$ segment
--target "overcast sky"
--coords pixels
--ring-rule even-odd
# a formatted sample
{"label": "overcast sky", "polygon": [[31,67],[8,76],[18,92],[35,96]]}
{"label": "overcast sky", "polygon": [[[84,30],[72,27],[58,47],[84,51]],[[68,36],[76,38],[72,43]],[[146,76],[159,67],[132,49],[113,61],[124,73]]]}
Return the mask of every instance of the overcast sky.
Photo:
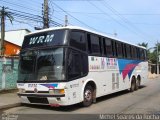
{"label": "overcast sky", "polygon": [[[91,29],[96,31],[105,33],[112,36],[116,33],[118,38],[135,44],[145,42],[149,43],[149,47],[153,47],[158,39],[160,43],[160,1],[160,0],[49,0],[50,14],[53,20],[59,23],[64,24],[64,15],[69,14],[68,16],[69,24],[83,27]],[[0,6],[4,6],[12,9],[37,15],[41,16],[43,0],[5,0],[0,0]],[[6,30],[24,29],[26,28],[34,32],[34,26],[41,26],[42,24],[24,19],[26,20],[16,18],[13,22],[13,25],[8,22],[6,24]],[[16,22],[16,20],[19,21],[20,22]]]}

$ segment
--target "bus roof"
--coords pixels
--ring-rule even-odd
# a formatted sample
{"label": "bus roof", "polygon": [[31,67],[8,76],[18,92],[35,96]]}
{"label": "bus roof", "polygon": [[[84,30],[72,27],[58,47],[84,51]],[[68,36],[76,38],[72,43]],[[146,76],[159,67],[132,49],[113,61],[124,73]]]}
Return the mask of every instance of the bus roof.
{"label": "bus roof", "polygon": [[112,37],[103,33],[98,32],[94,31],[84,28],[77,26],[65,26],[63,27],[53,27],[45,29],[40,30],[27,34],[28,35],[35,34],[36,33],[49,31],[53,30],[68,29],[72,29],[85,31],[95,34],[109,38],[114,39],[114,40],[122,42],[128,44],[138,47],[145,49],[147,49],[145,47],[134,44],[120,39],[118,39],[114,37]]}

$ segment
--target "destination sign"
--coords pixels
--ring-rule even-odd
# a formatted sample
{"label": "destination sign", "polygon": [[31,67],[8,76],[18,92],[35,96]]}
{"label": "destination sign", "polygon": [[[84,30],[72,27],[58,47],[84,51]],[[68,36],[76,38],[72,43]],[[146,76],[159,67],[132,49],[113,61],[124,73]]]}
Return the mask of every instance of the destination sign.
{"label": "destination sign", "polygon": [[65,43],[66,41],[66,35],[67,31],[66,33],[67,30],[56,30],[52,31],[49,31],[37,33],[25,36],[22,47],[22,49],[28,48],[39,47],[43,47],[47,46],[45,47],[49,46],[62,45],[67,44]]}
{"label": "destination sign", "polygon": [[32,44],[36,44],[45,43],[52,42],[53,38],[54,38],[54,34],[49,35],[45,36],[31,37],[30,40],[29,44],[31,45]]}

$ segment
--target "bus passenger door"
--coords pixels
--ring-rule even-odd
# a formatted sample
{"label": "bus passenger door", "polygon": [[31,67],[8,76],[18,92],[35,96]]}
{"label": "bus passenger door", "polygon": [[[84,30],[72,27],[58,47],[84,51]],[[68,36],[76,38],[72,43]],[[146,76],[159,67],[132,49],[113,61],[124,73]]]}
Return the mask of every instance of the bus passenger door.
{"label": "bus passenger door", "polygon": [[71,85],[69,85],[71,89],[70,88],[69,94],[70,92],[69,97],[72,102],[77,102],[81,99],[79,98],[81,95],[81,86],[83,78],[84,77],[88,74],[88,59],[87,54],[83,53],[73,49],[69,49],[68,54],[68,62],[67,66],[68,74],[68,80],[70,81],[69,84]]}

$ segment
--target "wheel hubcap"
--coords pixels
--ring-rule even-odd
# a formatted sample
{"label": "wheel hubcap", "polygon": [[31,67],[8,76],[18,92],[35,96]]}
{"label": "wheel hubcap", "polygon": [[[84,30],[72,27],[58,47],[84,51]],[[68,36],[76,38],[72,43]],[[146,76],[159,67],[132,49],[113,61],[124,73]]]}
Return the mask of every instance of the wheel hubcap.
{"label": "wheel hubcap", "polygon": [[84,97],[86,101],[90,101],[92,98],[92,94],[90,90],[86,90],[85,95]]}

